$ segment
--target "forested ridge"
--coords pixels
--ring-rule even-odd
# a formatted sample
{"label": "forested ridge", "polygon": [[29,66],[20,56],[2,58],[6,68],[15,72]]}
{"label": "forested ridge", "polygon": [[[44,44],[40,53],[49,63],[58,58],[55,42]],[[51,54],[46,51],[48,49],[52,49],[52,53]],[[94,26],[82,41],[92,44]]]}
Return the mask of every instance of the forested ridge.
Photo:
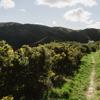
{"label": "forested ridge", "polygon": [[45,43],[49,43],[53,41],[58,41],[62,42],[67,41],[75,41],[83,43],[88,43],[89,40],[94,41],[99,41],[100,39],[100,29],[90,29],[78,30],[74,30],[62,27],[53,27],[41,25],[33,24],[25,24],[10,22],[8,23],[0,23],[0,40],[4,40],[16,49],[20,48],[21,46],[26,44],[31,46],[35,46],[40,43],[45,44]]}
{"label": "forested ridge", "polygon": [[[0,99],[3,100],[85,100],[84,91],[88,85],[89,77],[91,71],[91,67],[89,67],[91,61],[87,62],[88,57],[82,57],[92,53],[90,52],[95,52],[99,50],[100,44],[100,42],[86,43],[88,44],[83,43],[71,42],[53,42],[42,45],[41,44],[35,47],[31,47],[27,45],[24,45],[20,48],[16,50],[13,50],[12,46],[10,46],[7,42],[3,41],[0,41]],[[82,85],[82,87],[80,90],[80,85]],[[79,93],[81,94],[79,96],[78,92]],[[83,60],[80,59],[84,58],[83,59]]]}

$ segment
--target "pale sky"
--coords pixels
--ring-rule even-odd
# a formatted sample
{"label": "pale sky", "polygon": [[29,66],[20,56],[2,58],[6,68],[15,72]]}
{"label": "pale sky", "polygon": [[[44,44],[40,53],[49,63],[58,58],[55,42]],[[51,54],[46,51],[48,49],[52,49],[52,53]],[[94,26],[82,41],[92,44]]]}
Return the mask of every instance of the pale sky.
{"label": "pale sky", "polygon": [[75,29],[93,28],[99,28],[100,30],[100,0],[0,0],[0,22],[17,22],[24,23],[39,24],[51,26],[58,26]]}

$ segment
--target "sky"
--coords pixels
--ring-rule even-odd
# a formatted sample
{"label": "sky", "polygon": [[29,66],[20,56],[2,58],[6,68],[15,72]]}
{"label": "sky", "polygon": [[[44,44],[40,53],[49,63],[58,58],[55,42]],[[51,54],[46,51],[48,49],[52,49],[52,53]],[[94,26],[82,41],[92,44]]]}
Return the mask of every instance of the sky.
{"label": "sky", "polygon": [[17,22],[22,23],[39,24],[51,26],[57,26],[69,28],[74,29],[80,29],[91,28],[95,28],[100,29],[100,12],[99,14],[100,8],[100,0],[0,0],[0,22]]}

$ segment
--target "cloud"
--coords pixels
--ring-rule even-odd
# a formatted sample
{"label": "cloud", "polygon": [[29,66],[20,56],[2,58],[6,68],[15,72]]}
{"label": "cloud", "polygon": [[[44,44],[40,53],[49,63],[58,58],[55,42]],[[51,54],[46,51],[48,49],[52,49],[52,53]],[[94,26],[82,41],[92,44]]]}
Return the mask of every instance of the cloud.
{"label": "cloud", "polygon": [[89,24],[93,22],[93,20],[91,18],[91,13],[87,11],[86,11],[82,8],[76,8],[78,9],[74,9],[69,11],[64,14],[64,17],[66,21],[77,22],[86,23],[84,24]]}
{"label": "cloud", "polygon": [[24,12],[25,14],[26,10],[27,9],[19,9],[20,12]]}
{"label": "cloud", "polygon": [[87,27],[89,28],[93,28],[100,29],[100,22],[95,22],[93,23],[88,25]]}
{"label": "cloud", "polygon": [[44,23],[40,22],[34,22],[34,24],[38,24],[42,25]]}
{"label": "cloud", "polygon": [[57,24],[57,23],[54,19],[52,22],[53,26],[56,26]]}
{"label": "cloud", "polygon": [[0,8],[9,9],[10,8],[14,8],[15,6],[15,2],[12,0],[1,0],[0,3]]}
{"label": "cloud", "polygon": [[54,7],[61,8],[68,6],[74,6],[78,4],[81,4],[85,6],[91,6],[89,7],[96,5],[97,4],[96,0],[36,0],[39,5],[46,5],[50,7]]}
{"label": "cloud", "polygon": [[69,11],[64,14],[64,17],[66,21],[75,22],[77,22],[76,25],[78,22],[83,23],[86,25],[86,28],[93,28],[100,29],[100,21],[97,22],[93,19],[91,17],[92,14],[90,12],[86,11],[82,8],[76,8],[78,9],[74,9]]}

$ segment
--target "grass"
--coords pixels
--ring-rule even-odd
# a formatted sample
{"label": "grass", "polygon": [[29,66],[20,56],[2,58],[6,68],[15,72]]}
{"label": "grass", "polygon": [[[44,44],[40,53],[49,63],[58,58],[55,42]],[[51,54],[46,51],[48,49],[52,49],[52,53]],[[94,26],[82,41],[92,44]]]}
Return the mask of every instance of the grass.
{"label": "grass", "polygon": [[49,90],[48,96],[48,99],[45,100],[86,100],[86,94],[85,96],[88,85],[89,87],[90,76],[92,69],[92,65],[91,61],[92,63],[91,55],[92,55],[94,54],[90,54],[88,55],[83,57],[81,61],[80,70],[79,68],[78,73],[77,71],[72,79],[69,80],[71,81],[66,82],[63,86],[59,88],[60,87],[52,88],[50,92]]}
{"label": "grass", "polygon": [[95,91],[96,89],[95,96],[95,100],[100,100],[100,51],[99,51],[95,53],[96,66],[96,70],[95,83]]}

